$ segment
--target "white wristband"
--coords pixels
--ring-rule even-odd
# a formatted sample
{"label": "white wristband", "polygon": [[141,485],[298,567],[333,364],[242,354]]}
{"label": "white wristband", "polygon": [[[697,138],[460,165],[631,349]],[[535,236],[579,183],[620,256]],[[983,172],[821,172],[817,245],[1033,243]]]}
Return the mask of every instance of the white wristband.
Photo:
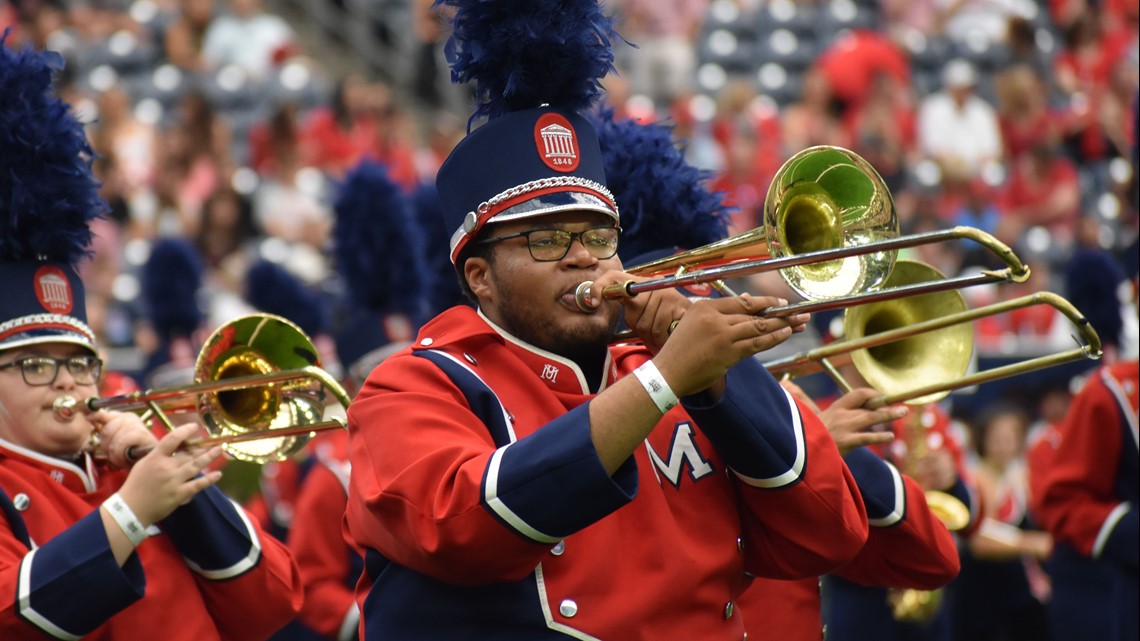
{"label": "white wristband", "polygon": [[146,529],[141,523],[131,509],[117,492],[102,504],[135,548],[144,540],[150,536]]}
{"label": "white wristband", "polygon": [[662,414],[666,413],[678,404],[678,399],[653,362],[650,360],[636,368],[633,372]]}

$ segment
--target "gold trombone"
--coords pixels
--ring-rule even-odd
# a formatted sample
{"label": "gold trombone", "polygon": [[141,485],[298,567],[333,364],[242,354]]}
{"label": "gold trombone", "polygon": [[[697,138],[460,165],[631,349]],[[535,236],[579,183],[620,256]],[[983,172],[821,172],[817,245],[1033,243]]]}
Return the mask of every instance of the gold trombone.
{"label": "gold trombone", "polygon": [[[57,398],[52,409],[59,417],[68,418],[78,411],[90,412],[105,409],[121,411],[142,411],[145,417],[154,416],[169,429],[174,427],[167,414],[197,412],[209,436],[187,442],[190,447],[221,445],[232,458],[255,463],[281,460],[301,450],[315,432],[346,427],[341,418],[323,419],[327,393],[346,408],[351,399],[335,378],[319,367],[319,358],[311,341],[296,325],[281,317],[269,314],[256,314],[239,318],[220,327],[207,339],[196,360],[194,384],[142,391],[114,397],[80,400],[67,396]],[[144,455],[146,451],[131,451],[127,458],[134,460]],[[96,433],[93,446],[99,452]]]}
{"label": "gold trombone", "polygon": [[[740,235],[626,269],[629,273],[650,279],[642,282],[630,281],[603,288],[602,298],[630,298],[644,292],[719,281],[747,275],[776,271],[807,301],[763,310],[762,315],[774,317],[844,308],[866,303],[999,282],[1025,282],[1031,272],[1008,246],[982,230],[964,226],[900,237],[893,199],[878,173],[863,159],[844,148],[821,146],[804,149],[784,163],[771,183],[765,202],[764,225]],[[970,240],[993,252],[1007,267],[907,286],[885,288],[899,249],[954,240]],[[586,302],[592,282],[586,280],[576,289],[576,303],[585,312],[596,311]]]}

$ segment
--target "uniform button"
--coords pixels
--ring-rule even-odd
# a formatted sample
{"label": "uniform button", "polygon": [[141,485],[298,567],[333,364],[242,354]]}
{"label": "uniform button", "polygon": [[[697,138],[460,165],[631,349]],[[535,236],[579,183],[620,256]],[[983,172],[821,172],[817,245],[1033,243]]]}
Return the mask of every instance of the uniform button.
{"label": "uniform button", "polygon": [[432,345],[434,341],[432,338],[428,337],[421,340],[421,345],[424,346],[428,346]]}
{"label": "uniform button", "polygon": [[736,541],[737,547],[739,552],[743,552],[744,548],[743,540],[742,537],[737,537]]}
{"label": "uniform button", "polygon": [[563,554],[565,550],[565,545],[564,541],[561,541],[551,548],[551,553],[556,556],[559,556]]}
{"label": "uniform button", "polygon": [[469,363],[473,365],[477,365],[477,361],[474,357],[467,353],[464,353],[463,356]]}
{"label": "uniform button", "polygon": [[733,615],[735,607],[734,603],[732,601],[728,601],[725,605],[723,615],[725,619],[730,619]]}
{"label": "uniform button", "polygon": [[559,610],[560,614],[566,617],[574,617],[578,612],[578,606],[574,600],[566,599],[560,603]]}
{"label": "uniform button", "polygon": [[25,511],[30,505],[30,498],[24,493],[18,493],[13,499],[13,506],[19,511]]}

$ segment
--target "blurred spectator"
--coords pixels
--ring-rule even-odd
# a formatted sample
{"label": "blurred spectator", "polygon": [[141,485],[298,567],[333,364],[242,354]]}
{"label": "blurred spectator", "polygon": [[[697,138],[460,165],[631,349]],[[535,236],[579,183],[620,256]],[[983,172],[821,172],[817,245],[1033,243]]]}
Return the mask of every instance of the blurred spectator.
{"label": "blurred spectator", "polygon": [[762,224],[762,205],[768,186],[784,157],[779,114],[773,103],[761,99],[753,85],[745,81],[735,81],[727,85],[720,93],[717,114],[712,124],[712,136],[723,152],[726,168],[718,173],[710,185],[711,191],[723,191],[726,195],[726,204],[737,208],[730,215],[730,235],[741,233]]}
{"label": "blurred spectator", "polygon": [[207,66],[203,57],[203,46],[207,31],[215,14],[215,0],[178,0],[178,11],[177,16],[164,31],[164,48],[167,59],[173,64],[185,70],[197,71],[204,70]]}
{"label": "blurred spectator", "polygon": [[1068,115],[1066,121],[1066,135],[1073,157],[1092,162],[1103,160],[1111,151],[1109,137],[1105,130],[1106,121],[1110,129],[1121,130],[1128,117],[1127,110],[1131,94],[1124,81],[1124,98],[1118,97],[1113,85],[1121,82],[1113,76],[1118,72],[1130,74],[1133,89],[1136,82],[1136,62],[1127,63],[1129,42],[1136,38],[1124,29],[1106,29],[1101,15],[1094,9],[1089,9],[1077,16],[1064,32],[1064,45],[1054,58],[1054,72],[1058,86],[1068,101]]}
{"label": "blurred spectator", "polygon": [[945,8],[943,32],[953,41],[961,43],[969,43],[975,40],[982,40],[990,45],[1003,42],[1006,38],[1008,20],[1012,17],[1033,18],[1032,3],[1015,0],[950,0]]}
{"label": "blurred spectator", "polygon": [[884,34],[868,29],[857,29],[845,33],[836,39],[817,59],[816,65],[826,76],[833,98],[837,103],[837,114],[842,118],[849,109],[859,105],[868,94],[877,73],[885,73],[894,77],[905,87],[910,87],[910,65],[904,52]]}
{"label": "blurred spectator", "polygon": [[862,156],[876,169],[893,193],[904,186],[906,168],[915,148],[916,128],[916,115],[911,92],[893,75],[883,72],[876,72],[867,97],[862,104],[848,111],[844,124],[853,150]]}
{"label": "blurred spectator", "polygon": [[620,16],[618,29],[624,38],[638,48],[622,50],[630,53],[622,62],[628,73],[633,92],[650,97],[658,107],[665,107],[681,96],[692,91],[697,59],[694,45],[708,7],[708,0],[615,0],[611,4]]}
{"label": "blurred spectator", "polygon": [[1048,91],[1045,82],[1031,66],[1019,64],[1005,69],[995,79],[1001,135],[1006,158],[1012,163],[1045,139],[1055,138],[1059,132],[1058,117],[1050,111]]}
{"label": "blurred spectator", "polygon": [[278,108],[266,127],[264,154],[258,157],[262,180],[253,197],[253,212],[256,223],[266,234],[291,242],[307,244],[314,248],[321,248],[327,240],[332,221],[328,206],[322,202],[325,188],[325,178],[319,170],[307,164],[298,134],[296,106],[288,103]]}
{"label": "blurred spectator", "polygon": [[832,98],[832,90],[827,75],[818,68],[807,69],[804,74],[801,94],[798,100],[786,106],[783,110],[781,121],[785,151],[788,156],[812,146],[828,144],[844,147],[850,147],[850,141],[838,117]]}
{"label": "blurred spectator", "polygon": [[961,641],[1037,641],[1047,638],[1044,603],[1049,597],[1049,581],[1039,563],[1049,555],[1052,548],[1052,536],[1037,529],[1029,513],[1028,480],[1025,456],[1029,414],[1013,404],[1000,402],[986,408],[976,422],[975,445],[978,457],[973,474],[984,508],[981,526],[963,551],[961,572],[955,584],[955,638]]}
{"label": "blurred spectator", "polygon": [[[313,165],[335,176],[342,175],[365,155],[371,146],[378,125],[374,108],[385,99],[388,89],[385,85],[373,85],[356,73],[348,73],[338,81],[328,104],[318,106],[306,115],[302,125],[301,135],[306,141],[306,147],[311,150]],[[258,144],[254,142],[255,158]]]}
{"label": "blurred spectator", "polygon": [[953,59],[944,66],[941,76],[943,89],[922,99],[919,106],[917,122],[918,129],[917,140],[920,151],[940,164],[944,172],[960,172],[968,176],[976,175],[988,162],[1000,160],[1002,143],[998,119],[994,108],[974,91],[978,78],[974,66],[964,59]]}
{"label": "blurred spectator", "polygon": [[91,134],[92,146],[98,155],[113,158],[120,190],[127,201],[137,198],[153,184],[156,161],[156,132],[154,126],[137,118],[134,114],[130,97],[122,86],[115,85],[97,96],[99,126]]}
{"label": "blurred spectator", "polygon": [[271,69],[293,54],[297,46],[296,37],[292,28],[281,17],[263,11],[260,0],[229,0],[229,12],[219,15],[212,20],[205,34],[202,46],[202,57],[209,68],[218,68],[230,64],[237,65],[253,79],[265,78]]}
{"label": "blurred spectator", "polygon": [[1034,142],[1032,146],[1009,164],[1010,176],[1001,197],[1002,206],[1008,231],[1018,234],[1032,226],[1042,226],[1048,229],[1053,237],[1054,244],[1063,250],[1072,242],[1076,224],[1081,212],[1081,190],[1076,165],[1063,154],[1055,138],[1046,133],[1042,138]]}

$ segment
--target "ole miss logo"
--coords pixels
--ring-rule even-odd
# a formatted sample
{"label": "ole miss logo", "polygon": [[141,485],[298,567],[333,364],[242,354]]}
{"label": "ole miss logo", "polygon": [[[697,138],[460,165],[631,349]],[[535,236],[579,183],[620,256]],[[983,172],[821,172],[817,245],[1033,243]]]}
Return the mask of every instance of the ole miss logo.
{"label": "ole miss logo", "polygon": [[546,113],[535,122],[534,134],[536,149],[540,158],[552,170],[565,173],[576,170],[579,164],[579,150],[576,133],[567,119],[562,115],[555,113]]}
{"label": "ole miss logo", "polygon": [[34,276],[34,287],[37,298],[42,307],[50,313],[63,314],[70,314],[73,308],[74,302],[70,283],[66,275],[60,268],[53,266],[43,266],[37,270]]}

